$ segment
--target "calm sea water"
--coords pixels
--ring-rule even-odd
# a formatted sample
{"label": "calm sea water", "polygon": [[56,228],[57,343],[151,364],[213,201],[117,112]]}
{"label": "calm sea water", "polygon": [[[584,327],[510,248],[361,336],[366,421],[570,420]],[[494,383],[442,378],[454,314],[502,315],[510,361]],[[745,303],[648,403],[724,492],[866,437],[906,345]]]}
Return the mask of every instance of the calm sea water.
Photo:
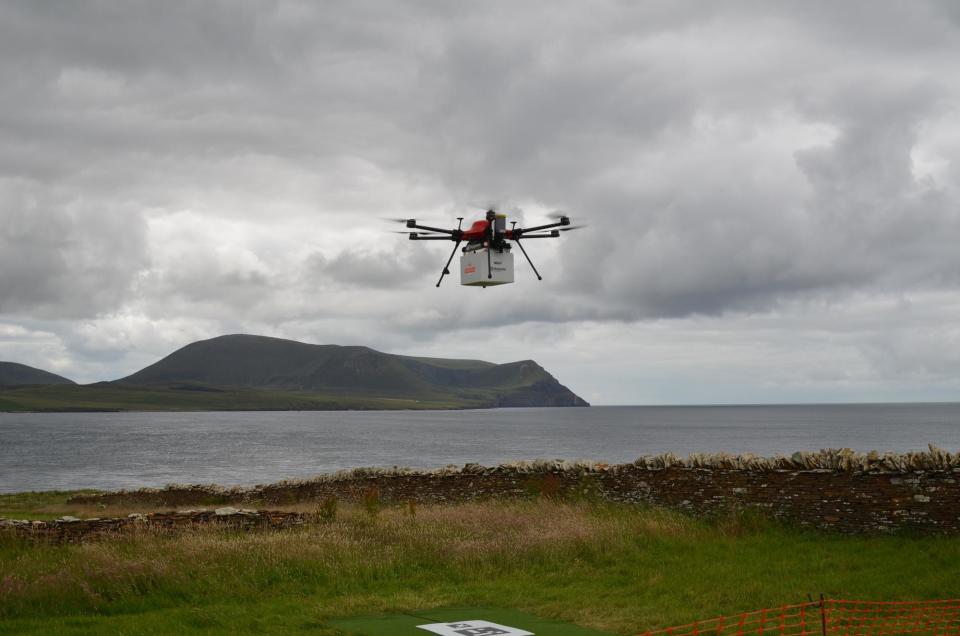
{"label": "calm sea water", "polygon": [[630,461],[643,454],[709,452],[751,453],[761,455],[844,447],[860,450],[918,450],[931,443],[953,451],[960,449],[960,404],[891,404],[871,405],[548,408],[418,412],[285,412],[66,414],[0,414],[0,492],[88,488],[113,489],[181,483],[255,484],[360,466],[393,466],[430,467],[471,462],[486,464],[537,458],[593,459],[612,463]]}

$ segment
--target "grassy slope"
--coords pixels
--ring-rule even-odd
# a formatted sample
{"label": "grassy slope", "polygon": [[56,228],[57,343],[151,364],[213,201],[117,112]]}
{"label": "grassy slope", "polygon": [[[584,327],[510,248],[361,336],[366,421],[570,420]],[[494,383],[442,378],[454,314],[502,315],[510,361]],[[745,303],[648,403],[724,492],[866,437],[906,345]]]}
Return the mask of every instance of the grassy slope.
{"label": "grassy slope", "polygon": [[398,359],[406,359],[443,368],[461,370],[473,370],[489,368],[498,366],[496,364],[485,361],[469,359],[453,359],[395,355]]}
{"label": "grassy slope", "polygon": [[97,492],[92,490],[81,491],[49,491],[0,494],[0,518],[15,519],[53,519],[63,515],[84,516],[104,516],[97,514],[90,514],[92,511],[82,506],[68,506],[64,503],[70,496]]}
{"label": "grassy slope", "polygon": [[40,384],[64,384],[71,385],[75,383],[71,380],[50,372],[25,365],[19,363],[0,361],[0,386],[10,386]]}
{"label": "grassy slope", "polygon": [[[425,409],[468,408],[480,406],[481,401],[444,394],[424,394],[418,399],[378,396],[321,394],[308,392],[260,389],[243,389],[216,391],[186,390],[150,387],[99,384],[86,386],[49,386],[0,389],[0,411],[184,411],[207,410],[329,410],[352,409]],[[485,397],[488,392],[476,391],[477,397]]]}
{"label": "grassy slope", "polygon": [[[509,388],[516,382],[512,365],[496,365],[474,360],[447,360],[393,355],[360,346],[316,345],[269,337],[235,334],[192,343],[174,352],[160,361],[118,381],[124,384],[166,386],[182,382],[190,382],[208,385],[325,391],[330,390],[352,393],[366,389],[417,396],[451,386],[493,388]],[[536,378],[549,377],[541,368]]]}
{"label": "grassy slope", "polygon": [[662,511],[600,504],[535,501],[517,504],[491,503],[419,508],[412,517],[406,509],[386,509],[374,517],[359,509],[341,510],[335,522],[291,531],[240,535],[206,528],[173,538],[149,534],[70,546],[44,546],[8,539],[0,543],[0,633],[178,633],[190,629],[218,633],[291,633],[336,634],[321,625],[332,616],[411,610],[428,607],[481,605],[511,607],[623,635],[716,615],[804,600],[808,592],[835,597],[885,600],[959,597],[960,585],[955,566],[960,560],[960,538],[902,536],[854,537],[793,531],[752,517],[736,517],[709,523]]}

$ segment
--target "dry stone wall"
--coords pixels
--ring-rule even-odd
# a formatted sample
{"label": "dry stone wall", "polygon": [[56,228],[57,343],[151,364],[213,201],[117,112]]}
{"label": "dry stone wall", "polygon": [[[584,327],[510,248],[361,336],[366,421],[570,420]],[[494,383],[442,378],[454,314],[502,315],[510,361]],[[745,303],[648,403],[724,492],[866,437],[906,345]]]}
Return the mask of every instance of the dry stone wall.
{"label": "dry stone wall", "polygon": [[604,490],[611,499],[646,503],[687,510],[700,515],[718,514],[733,508],[758,508],[779,519],[802,525],[853,533],[885,531],[908,528],[929,532],[960,533],[960,490],[957,486],[958,473],[953,471],[916,471],[908,473],[850,473],[827,470],[762,472],[722,469],[670,469],[659,470],[622,470],[603,478]]}
{"label": "dry stone wall", "polygon": [[308,516],[302,513],[262,510],[249,510],[226,507],[213,510],[190,510],[156,513],[133,513],[126,517],[102,519],[95,518],[83,519],[67,516],[51,521],[39,521],[0,519],[0,532],[11,532],[22,537],[55,542],[76,542],[94,537],[114,534],[140,529],[148,529],[152,531],[174,530],[200,526],[215,526],[243,530],[288,528],[305,523]]}
{"label": "dry stone wall", "polygon": [[930,452],[903,454],[857,454],[847,450],[804,453],[769,459],[748,456],[696,455],[683,459],[670,455],[642,458],[631,464],[612,465],[584,462],[544,461],[489,467],[472,464],[429,471],[402,469],[360,469],[303,480],[251,487],[226,489],[214,486],[176,486],[75,497],[73,503],[166,505],[179,506],[212,501],[264,504],[264,505],[323,500],[331,497],[355,502],[372,493],[385,503],[440,503],[490,499],[528,498],[539,495],[596,497],[614,501],[664,506],[707,516],[738,509],[758,508],[775,518],[797,525],[855,533],[910,529],[919,532],[960,533],[960,456],[931,447]]}

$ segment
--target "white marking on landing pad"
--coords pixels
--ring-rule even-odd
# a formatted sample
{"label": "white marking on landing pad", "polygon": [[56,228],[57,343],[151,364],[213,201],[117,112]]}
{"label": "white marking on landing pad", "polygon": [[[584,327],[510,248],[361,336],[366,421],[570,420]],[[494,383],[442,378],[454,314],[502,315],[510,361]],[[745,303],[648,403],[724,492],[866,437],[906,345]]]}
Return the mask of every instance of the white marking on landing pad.
{"label": "white marking on landing pad", "polygon": [[419,625],[418,628],[444,636],[535,636],[532,632],[481,620],[454,622]]}

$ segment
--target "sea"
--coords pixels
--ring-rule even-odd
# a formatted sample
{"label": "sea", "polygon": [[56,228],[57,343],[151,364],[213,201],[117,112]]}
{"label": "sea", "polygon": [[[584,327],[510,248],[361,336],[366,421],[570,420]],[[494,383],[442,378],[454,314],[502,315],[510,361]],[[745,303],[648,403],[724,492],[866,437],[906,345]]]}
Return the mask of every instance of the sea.
{"label": "sea", "polygon": [[0,413],[0,492],[133,488],[180,483],[251,485],[364,466],[429,468],[474,462],[486,465],[533,459],[581,459],[618,463],[669,451],[683,456],[695,452],[748,453],[765,456],[831,448],[888,451],[925,450],[930,443],[953,452],[960,448],[960,404],[848,404],[840,405],[680,406],[596,406],[588,408],[528,408],[456,411],[215,412],[167,413]]}

